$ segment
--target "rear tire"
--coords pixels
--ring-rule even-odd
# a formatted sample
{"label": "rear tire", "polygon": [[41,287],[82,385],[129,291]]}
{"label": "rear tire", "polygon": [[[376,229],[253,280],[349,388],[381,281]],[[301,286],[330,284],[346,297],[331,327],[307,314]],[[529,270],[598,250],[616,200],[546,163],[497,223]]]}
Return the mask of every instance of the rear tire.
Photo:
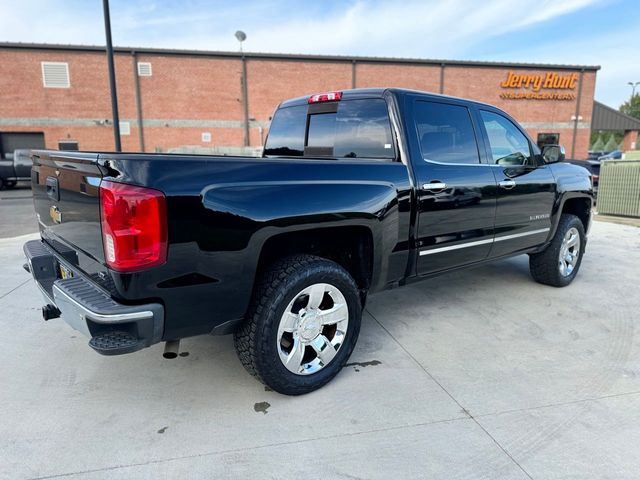
{"label": "rear tire", "polygon": [[237,354],[246,370],[271,389],[283,394],[296,395],[308,393],[322,387],[340,372],[353,350],[359,334],[362,309],[358,289],[353,279],[345,269],[332,261],[309,255],[295,255],[276,262],[263,273],[254,290],[253,300],[244,324],[233,336]]}
{"label": "rear tire", "polygon": [[0,176],[0,189],[1,191],[4,187],[4,183],[5,185],[4,178],[3,180]]}
{"label": "rear tire", "polygon": [[545,250],[535,254],[531,254],[529,259],[531,275],[536,282],[556,287],[563,287],[569,285],[576,276],[579,270],[586,243],[586,237],[583,224],[577,216],[569,214],[562,214],[555,234],[551,242]]}

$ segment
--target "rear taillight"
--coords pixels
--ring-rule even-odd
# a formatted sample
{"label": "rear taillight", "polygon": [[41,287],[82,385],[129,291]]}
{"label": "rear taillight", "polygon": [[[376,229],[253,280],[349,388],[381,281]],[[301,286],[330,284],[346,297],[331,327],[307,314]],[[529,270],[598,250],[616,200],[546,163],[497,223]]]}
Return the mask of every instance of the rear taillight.
{"label": "rear taillight", "polygon": [[100,202],[103,245],[106,262],[111,269],[121,272],[132,272],[159,265],[166,261],[167,251],[167,234],[166,201],[164,194],[158,190],[106,181],[100,183]]}
{"label": "rear taillight", "polygon": [[342,93],[342,91],[330,92],[313,95],[307,99],[309,104],[325,102],[336,101],[340,101],[342,97]]}

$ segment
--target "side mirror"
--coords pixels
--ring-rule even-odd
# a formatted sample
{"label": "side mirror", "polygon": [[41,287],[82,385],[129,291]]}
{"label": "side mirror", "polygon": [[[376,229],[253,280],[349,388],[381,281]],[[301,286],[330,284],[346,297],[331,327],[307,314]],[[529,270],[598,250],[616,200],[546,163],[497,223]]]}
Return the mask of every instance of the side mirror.
{"label": "side mirror", "polygon": [[542,149],[542,155],[544,159],[545,163],[554,163],[561,162],[565,160],[565,148],[561,145],[545,145]]}

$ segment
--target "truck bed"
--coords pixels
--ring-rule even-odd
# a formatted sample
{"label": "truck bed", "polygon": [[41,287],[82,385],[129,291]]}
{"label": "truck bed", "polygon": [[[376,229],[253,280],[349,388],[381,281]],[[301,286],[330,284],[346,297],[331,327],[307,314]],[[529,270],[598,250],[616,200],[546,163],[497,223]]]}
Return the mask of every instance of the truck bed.
{"label": "truck bed", "polygon": [[[406,166],[397,162],[296,158],[269,158],[157,154],[66,152],[40,150],[33,153],[33,175],[34,201],[43,241],[112,298],[125,303],[163,302],[169,319],[165,327],[165,339],[207,333],[226,333],[245,314],[259,259],[260,247],[267,238],[276,234],[313,227],[327,229],[339,226],[366,227],[377,233],[374,239],[385,261],[374,269],[374,283],[402,277],[405,273],[408,256],[407,232],[410,224],[410,185]],[[168,256],[165,265],[134,273],[116,273],[106,266],[100,222],[99,185],[106,180],[161,190],[167,198]],[[375,283],[372,288],[382,289],[386,285]]]}

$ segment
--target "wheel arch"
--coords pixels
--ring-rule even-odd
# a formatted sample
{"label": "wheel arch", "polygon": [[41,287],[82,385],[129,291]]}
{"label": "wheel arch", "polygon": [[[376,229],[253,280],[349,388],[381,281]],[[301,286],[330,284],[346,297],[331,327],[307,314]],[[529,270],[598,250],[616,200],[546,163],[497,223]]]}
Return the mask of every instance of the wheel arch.
{"label": "wheel arch", "polygon": [[592,217],[593,201],[592,197],[578,192],[567,192],[562,197],[556,212],[549,237],[550,242],[553,238],[557,230],[562,214],[567,213],[577,216],[582,222],[585,232],[588,233],[592,222]]}
{"label": "wheel arch", "polygon": [[310,254],[333,261],[342,266],[353,278],[361,293],[361,299],[364,305],[367,293],[372,284],[374,265],[374,236],[370,228],[365,226],[340,226],[338,227],[327,227],[293,231],[277,234],[270,237],[264,242],[260,251],[254,283],[254,288],[261,274],[278,259],[297,254]]}

